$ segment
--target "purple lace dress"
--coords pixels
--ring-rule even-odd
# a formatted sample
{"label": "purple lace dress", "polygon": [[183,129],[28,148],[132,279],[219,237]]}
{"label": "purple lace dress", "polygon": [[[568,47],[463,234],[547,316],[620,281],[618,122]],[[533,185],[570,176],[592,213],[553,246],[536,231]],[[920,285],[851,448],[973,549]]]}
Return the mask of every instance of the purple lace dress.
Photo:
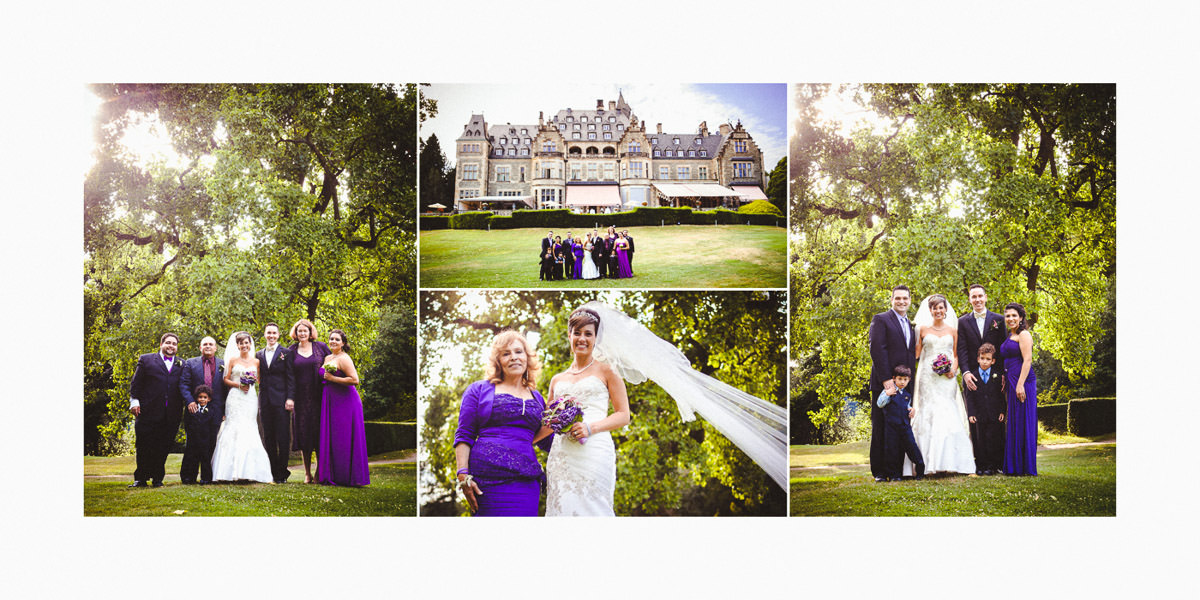
{"label": "purple lace dress", "polygon": [[1005,473],[1011,475],[1037,475],[1036,460],[1038,424],[1037,417],[1036,377],[1031,367],[1025,383],[1025,402],[1020,402],[1015,393],[1017,381],[1020,376],[1023,360],[1018,342],[1007,338],[1001,345],[999,351],[1000,357],[1004,362],[1006,382],[1007,410],[1005,418],[1006,428],[1004,468]]}
{"label": "purple lace dress", "polygon": [[[347,486],[365,486],[370,482],[362,402],[355,387],[323,380],[323,393],[318,454],[319,483]],[[333,374],[339,377],[345,377],[340,369]]]}
{"label": "purple lace dress", "polygon": [[[468,468],[483,494],[476,496],[479,508],[477,516],[538,516],[540,493],[544,475],[534,451],[533,438],[540,428],[545,402],[535,391],[532,398],[524,399],[506,394],[496,394],[487,382],[479,382],[467,390],[460,413],[460,423],[454,443],[468,443],[471,448]],[[487,412],[490,406],[490,414],[480,423],[481,414]]]}
{"label": "purple lace dress", "polygon": [[321,366],[329,352],[327,346],[319,341],[311,344],[312,354],[307,358],[298,353],[299,344],[293,344],[291,348],[294,358],[292,365],[295,385],[294,398],[294,422],[293,449],[306,453],[317,451],[320,434],[320,419],[322,410],[323,380],[321,374]]}

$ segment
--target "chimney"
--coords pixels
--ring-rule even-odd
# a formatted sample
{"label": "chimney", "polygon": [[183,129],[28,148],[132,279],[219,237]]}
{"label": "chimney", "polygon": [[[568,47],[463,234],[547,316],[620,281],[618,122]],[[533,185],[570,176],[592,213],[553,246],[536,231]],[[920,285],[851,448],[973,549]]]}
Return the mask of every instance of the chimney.
{"label": "chimney", "polygon": [[603,99],[597,99],[597,104],[596,108],[601,110],[604,108]]}
{"label": "chimney", "polygon": [[661,122],[659,123],[657,123],[657,132],[658,134],[662,134],[662,126]]}
{"label": "chimney", "polygon": [[732,130],[731,126],[727,123],[724,123],[719,126],[719,130],[722,136],[726,137],[730,134]]}
{"label": "chimney", "polygon": [[617,110],[616,109],[616,102],[614,101],[609,101],[608,104],[608,110],[613,111]]}
{"label": "chimney", "polygon": [[701,136],[708,136],[708,131],[706,121],[702,121],[699,126],[699,132]]}
{"label": "chimney", "polygon": [[544,115],[543,111],[539,111],[539,127],[542,127],[544,124]]}

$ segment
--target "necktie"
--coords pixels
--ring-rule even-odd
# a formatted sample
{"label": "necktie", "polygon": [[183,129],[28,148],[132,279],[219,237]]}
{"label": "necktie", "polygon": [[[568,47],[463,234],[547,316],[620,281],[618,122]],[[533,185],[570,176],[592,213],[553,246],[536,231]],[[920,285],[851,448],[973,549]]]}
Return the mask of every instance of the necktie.
{"label": "necktie", "polygon": [[910,344],[910,335],[907,320],[903,317],[897,314],[897,317],[901,327],[905,340],[906,346]]}
{"label": "necktie", "polygon": [[214,358],[204,358],[204,381],[205,385],[211,388],[213,376],[213,368]]}

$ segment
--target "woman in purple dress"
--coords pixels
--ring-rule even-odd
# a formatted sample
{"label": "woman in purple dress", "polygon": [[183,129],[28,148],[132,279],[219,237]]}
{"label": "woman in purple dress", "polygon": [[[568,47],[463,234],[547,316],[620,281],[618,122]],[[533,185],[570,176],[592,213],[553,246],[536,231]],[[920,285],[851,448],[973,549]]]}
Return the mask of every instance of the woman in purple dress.
{"label": "woman in purple dress", "polygon": [[330,331],[328,346],[331,353],[326,357],[322,366],[323,392],[318,453],[318,481],[323,484],[347,486],[364,486],[370,483],[362,402],[355,387],[359,382],[356,369],[348,353],[349,342],[344,332],[338,328]]}
{"label": "woman in purple dress", "polygon": [[623,278],[628,278],[633,276],[628,257],[629,243],[623,233],[617,235],[616,242],[616,250],[618,266],[618,277]]}
{"label": "woman in purple dress", "polygon": [[295,386],[294,393],[293,449],[301,452],[305,473],[304,484],[313,483],[312,457],[318,450],[318,443],[320,436],[320,420],[322,408],[322,366],[330,351],[327,345],[317,340],[315,326],[308,319],[300,319],[291,328],[289,336],[297,342],[290,347],[294,357],[292,365]]}
{"label": "woman in purple dress", "polygon": [[544,474],[532,447],[538,442],[548,450],[550,440],[549,429],[541,425],[545,402],[534,386],[540,366],[529,344],[520,333],[508,329],[494,337],[488,360],[487,379],[473,383],[463,395],[454,446],[459,490],[463,493],[473,514],[481,516],[538,516],[539,500]]}
{"label": "woman in purple dress", "polygon": [[581,238],[575,238],[572,245],[574,261],[573,274],[573,279],[582,279],[584,249]]}
{"label": "woman in purple dress", "polygon": [[1007,402],[1004,470],[1007,475],[1037,475],[1036,462],[1038,423],[1037,418],[1036,376],[1031,367],[1031,360],[1033,340],[1027,326],[1025,308],[1017,303],[1010,303],[1005,307],[1004,320],[1010,334],[1002,344],[999,350],[1000,357],[1004,361]]}

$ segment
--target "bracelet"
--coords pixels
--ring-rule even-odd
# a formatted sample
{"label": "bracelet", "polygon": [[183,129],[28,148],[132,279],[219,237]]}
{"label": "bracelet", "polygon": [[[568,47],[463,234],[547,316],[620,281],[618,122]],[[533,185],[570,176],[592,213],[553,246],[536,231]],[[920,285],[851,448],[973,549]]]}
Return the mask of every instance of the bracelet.
{"label": "bracelet", "polygon": [[582,424],[584,425],[587,432],[587,436],[590,437],[592,436],[592,432],[590,426],[585,422]]}
{"label": "bracelet", "polygon": [[456,474],[459,475],[465,474],[469,474],[469,469],[467,468],[463,468],[458,470]]}

